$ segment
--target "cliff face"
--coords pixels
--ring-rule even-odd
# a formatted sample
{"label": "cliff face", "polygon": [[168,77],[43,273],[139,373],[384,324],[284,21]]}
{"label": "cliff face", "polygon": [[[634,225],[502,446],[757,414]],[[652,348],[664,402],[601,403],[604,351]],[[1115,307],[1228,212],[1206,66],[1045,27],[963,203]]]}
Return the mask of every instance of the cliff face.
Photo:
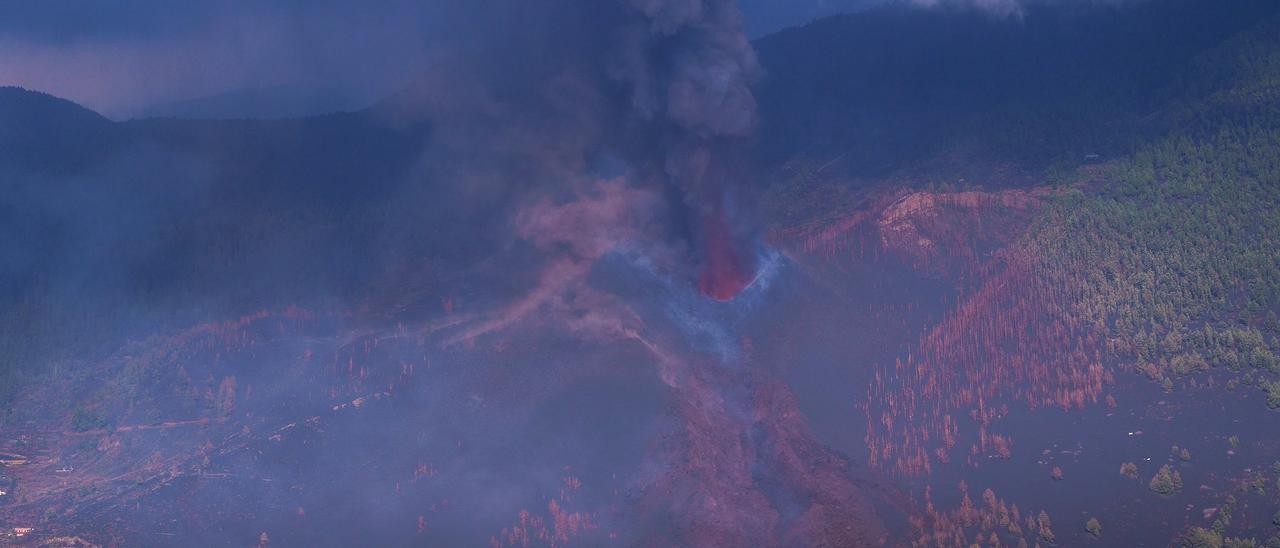
{"label": "cliff face", "polygon": [[893,258],[926,275],[946,277],[962,275],[978,267],[983,258],[1017,239],[1052,191],[1037,189],[1011,189],[992,192],[978,191],[940,192],[901,190],[878,193],[858,207],[852,208],[821,222],[801,224],[775,232],[774,240],[784,246],[806,254],[815,254],[830,259],[845,257]]}
{"label": "cliff face", "polygon": [[912,192],[904,195],[880,211],[874,223],[882,248],[898,256],[918,269],[936,274],[955,273],[970,268],[983,256],[1015,240],[1041,205],[1044,191],[1018,190],[992,192],[969,191],[946,193]]}
{"label": "cliff face", "polygon": [[[958,459],[1008,459],[1010,438],[999,430],[999,420],[1013,404],[1074,409],[1096,402],[1109,375],[1095,351],[1098,339],[1091,327],[1071,321],[1064,312],[1068,297],[1063,289],[1046,284],[1033,274],[1040,250],[1024,239],[1031,221],[1052,193],[1045,189],[1012,189],[999,191],[934,192],[902,190],[877,194],[849,212],[778,235],[778,241],[815,274],[849,285],[876,283],[877,276],[899,277],[926,289],[928,280],[945,286],[947,293],[931,303],[927,292],[903,291],[884,312],[870,306],[867,311],[883,315],[877,320],[899,325],[918,308],[928,314],[921,331],[899,329],[886,345],[907,349],[898,355],[870,365],[867,375],[865,444],[870,465],[905,475],[927,474]],[[865,299],[876,290],[866,287],[852,293]],[[957,420],[969,411],[973,422]]]}

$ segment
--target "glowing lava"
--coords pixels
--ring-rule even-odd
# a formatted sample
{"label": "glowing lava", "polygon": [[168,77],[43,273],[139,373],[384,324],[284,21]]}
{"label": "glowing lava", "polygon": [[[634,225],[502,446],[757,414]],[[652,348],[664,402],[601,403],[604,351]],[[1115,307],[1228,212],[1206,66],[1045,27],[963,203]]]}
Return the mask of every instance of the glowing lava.
{"label": "glowing lava", "polygon": [[723,302],[732,300],[750,283],[753,277],[750,265],[740,257],[735,249],[729,229],[723,215],[718,212],[705,216],[704,221],[706,252],[705,262],[699,275],[698,286],[701,293],[705,296]]}

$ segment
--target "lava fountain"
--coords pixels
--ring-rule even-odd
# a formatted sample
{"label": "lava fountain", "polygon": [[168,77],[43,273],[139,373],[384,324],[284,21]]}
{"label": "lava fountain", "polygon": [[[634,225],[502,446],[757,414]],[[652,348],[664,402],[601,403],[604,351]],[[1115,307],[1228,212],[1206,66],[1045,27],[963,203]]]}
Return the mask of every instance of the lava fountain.
{"label": "lava fountain", "polygon": [[728,225],[722,212],[718,211],[704,216],[703,221],[705,244],[705,252],[704,263],[698,277],[698,289],[704,296],[723,302],[730,301],[748,286],[753,277],[753,268],[737,251]]}

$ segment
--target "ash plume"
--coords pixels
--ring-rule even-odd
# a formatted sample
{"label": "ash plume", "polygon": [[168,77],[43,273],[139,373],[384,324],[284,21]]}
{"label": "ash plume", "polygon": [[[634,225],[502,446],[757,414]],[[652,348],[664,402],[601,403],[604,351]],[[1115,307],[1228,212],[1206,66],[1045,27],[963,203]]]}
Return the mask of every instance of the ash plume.
{"label": "ash plume", "polygon": [[[750,86],[761,70],[742,28],[741,16],[733,0],[638,0],[595,3],[563,0],[535,7],[513,2],[491,16],[496,41],[433,67],[412,88],[377,108],[393,123],[417,116],[434,125],[434,142],[422,162],[432,180],[440,181],[474,210],[467,223],[499,210],[509,226],[517,223],[521,210],[548,198],[558,201],[588,199],[602,181],[620,176],[628,185],[664,196],[648,215],[667,220],[648,224],[642,233],[651,252],[662,256],[672,272],[696,281],[706,295],[727,301],[751,279],[747,248],[753,231],[738,150],[756,126],[756,102]],[[594,166],[611,157],[621,173],[603,174]],[[591,218],[598,223],[625,222],[634,216]],[[597,226],[601,234],[634,232]],[[535,246],[544,250],[574,246],[548,246],[544,240]],[[506,230],[509,236],[524,239],[519,230]]]}
{"label": "ash plume", "polygon": [[727,187],[737,175],[725,166],[726,160],[732,161],[732,142],[750,134],[756,124],[756,102],[749,85],[761,70],[743,28],[741,16],[735,3],[727,0],[698,1],[688,0],[634,0],[630,3],[647,16],[647,28],[624,28],[621,78],[631,86],[633,108],[645,119],[660,117],[666,134],[664,166],[669,183],[681,189],[691,220],[699,228],[696,244],[702,253],[698,285],[704,294],[724,301],[734,296],[749,281],[751,265],[743,260],[736,242],[744,235],[736,233],[728,220],[725,201]]}

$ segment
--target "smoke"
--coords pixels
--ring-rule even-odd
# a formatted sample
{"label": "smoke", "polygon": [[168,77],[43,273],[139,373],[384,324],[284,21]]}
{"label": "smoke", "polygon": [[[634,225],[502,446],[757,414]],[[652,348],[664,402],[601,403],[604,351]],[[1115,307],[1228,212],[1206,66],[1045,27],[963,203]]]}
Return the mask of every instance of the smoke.
{"label": "smoke", "polygon": [[[286,285],[293,273],[310,279],[338,274],[352,286],[384,286],[398,297],[430,302],[449,297],[442,314],[454,316],[452,294],[460,291],[458,318],[423,331],[422,339],[394,335],[349,345],[319,335],[297,368],[313,373],[323,368],[339,380],[284,382],[275,368],[244,368],[234,372],[244,386],[257,386],[257,402],[312,401],[327,407],[392,392],[398,408],[377,416],[384,421],[351,419],[352,435],[399,438],[404,432],[422,432],[422,450],[443,453],[453,443],[485,455],[512,453],[497,442],[517,437],[513,447],[545,447],[556,450],[522,458],[509,473],[515,482],[523,469],[560,470],[566,461],[556,452],[609,457],[584,460],[606,469],[616,467],[621,445],[589,435],[579,448],[538,439],[542,424],[501,429],[536,397],[598,370],[642,370],[632,376],[652,383],[646,401],[674,398],[691,411],[705,400],[734,420],[715,419],[706,428],[733,428],[725,439],[746,439],[742,392],[695,378],[694,353],[738,359],[736,332],[715,311],[745,307],[746,297],[728,308],[706,297],[727,301],[756,279],[753,223],[741,148],[756,126],[756,102],[750,86],[760,71],[732,0],[549,0],[478,5],[443,1],[443,10],[488,29],[484,43],[436,62],[402,92],[365,112],[293,123],[188,123],[159,121],[118,124],[125,138],[155,141],[161,158],[188,146],[210,179],[208,201],[202,195],[183,201],[210,235],[229,232],[215,221],[244,222],[244,231],[206,245],[175,227],[172,247],[193,252],[209,248],[208,263],[243,261],[245,269],[217,269],[207,284],[215,289]],[[489,493],[499,507],[536,497],[527,484],[507,488],[488,467],[458,458],[455,493]],[[378,465],[363,468],[376,485],[331,486],[322,481],[316,490],[381,510],[401,486]],[[379,279],[379,270],[426,257],[454,278],[423,291]],[[591,277],[611,263],[645,270],[648,287],[676,289],[621,296]],[[450,363],[461,379],[436,373],[417,405],[407,379],[434,359]],[[311,228],[332,226],[334,235],[348,233],[353,253],[320,254],[314,262],[295,260],[336,245]],[[337,451],[303,452],[309,457],[297,476],[325,478]],[[632,416],[612,423],[636,442],[624,455],[640,462],[646,436]],[[415,425],[432,424],[472,398],[483,420],[465,418],[439,430]],[[291,471],[289,467],[227,464],[271,478]],[[123,277],[174,264],[161,258],[121,270]],[[296,218],[298,239],[260,219]],[[182,270],[171,279],[175,294],[199,291]],[[708,501],[742,484],[708,482]],[[417,470],[409,455],[392,456],[392,470]],[[146,239],[150,225],[129,229],[120,240]],[[138,325],[137,334],[165,332],[171,325]],[[259,267],[268,256],[280,257],[281,269]],[[546,420],[564,428],[574,423],[560,414]],[[403,313],[409,323],[440,312]],[[567,352],[556,344],[563,337],[579,339]],[[403,505],[394,512],[397,523],[410,523]],[[509,388],[494,379],[519,371]],[[374,313],[399,314],[404,309],[376,308]],[[207,367],[225,374],[217,356]],[[500,358],[520,368],[485,363]],[[484,398],[507,398],[488,408]],[[373,521],[384,513],[361,509]],[[539,479],[536,484],[554,484],[562,478]]]}
{"label": "smoke", "polygon": [[754,237],[738,150],[756,126],[756,101],[750,86],[761,73],[735,0],[551,0],[535,3],[507,0],[482,4],[457,0],[422,3],[398,1],[380,10],[325,0],[302,8],[232,1],[185,8],[125,1],[115,10],[93,9],[85,13],[55,4],[15,9],[0,25],[0,84],[17,84],[67,97],[118,118],[132,116],[150,106],[218,94],[230,98],[240,90],[303,90],[329,82],[343,82],[345,97],[367,100],[409,85],[408,90],[374,108],[394,124],[411,118],[432,124],[437,138],[422,160],[423,179],[448,188],[478,208],[498,209],[512,219],[514,204],[575,187],[597,159],[608,154],[624,160],[630,183],[670,194],[669,214],[677,234],[665,234],[674,246],[686,248],[707,295],[731,298],[750,275],[752,251],[742,251]]}
{"label": "smoke", "polygon": [[[434,273],[463,271],[483,260],[488,277],[458,283],[468,314],[484,309],[467,292],[498,308],[528,294],[527,308],[507,308],[495,315],[525,315],[576,287],[600,257],[619,249],[646,257],[659,272],[719,298],[729,298],[751,278],[753,222],[736,155],[757,122],[751,84],[760,72],[733,1],[504,1],[482,5],[463,0],[442,0],[422,9],[401,12],[403,23],[337,2],[322,2],[312,11],[260,7],[244,11],[210,7],[196,18],[134,17],[135,11],[95,13],[87,30],[61,34],[39,31],[43,20],[12,13],[0,23],[0,81],[19,81],[122,111],[163,96],[189,94],[213,79],[232,87],[269,85],[308,75],[340,53],[344,61],[326,69],[341,72],[364,61],[425,69],[407,88],[364,113],[276,123],[106,122],[50,101],[33,103],[43,123],[62,129],[48,143],[71,139],[66,151],[39,140],[39,165],[8,173],[23,185],[0,204],[5,211],[27,211],[4,226],[42,226],[15,219],[59,220],[56,230],[30,229],[42,243],[6,255],[3,268],[21,289],[38,283],[72,303],[83,293],[127,300],[140,310],[190,309],[200,321],[222,311],[288,304],[356,307],[368,292],[391,293],[437,283]],[[141,322],[104,322],[132,335],[166,328]],[[93,189],[93,199],[68,200],[62,187]],[[425,62],[419,34],[435,32],[429,47],[439,61]],[[386,60],[368,59],[390,45],[407,50]],[[301,58],[296,45],[323,45],[313,57]],[[58,185],[38,184],[34,173],[46,169]],[[547,212],[573,221],[559,228],[545,221]],[[603,214],[569,214],[604,205],[614,208]],[[341,46],[364,38],[371,44],[340,52]],[[86,183],[119,178],[137,186]],[[345,23],[331,45],[323,36]],[[47,23],[68,15],[52,8]],[[587,249],[573,238],[593,236]],[[142,29],[111,30],[125,22]],[[189,80],[192,69],[209,80]]]}
{"label": "smoke", "polygon": [[[535,6],[515,1],[489,16],[497,37],[492,43],[435,65],[409,89],[376,109],[391,124],[419,118],[433,125],[433,140],[422,161],[424,177],[448,189],[452,210],[468,209],[467,223],[495,215],[508,221],[512,237],[538,249],[558,273],[581,272],[602,255],[619,246],[641,249],[670,272],[721,301],[731,298],[752,279],[754,224],[741,148],[756,127],[756,101],[750,87],[761,71],[742,27],[741,14],[732,0],[634,0],[611,2],[560,0]],[[628,214],[583,215],[567,202],[599,207],[598,196],[635,195]],[[576,223],[569,232],[532,221],[554,205]],[[592,234],[589,251],[576,237]],[[549,276],[541,284],[563,283],[562,276]]]}
{"label": "smoke", "polygon": [[645,17],[619,28],[621,46],[610,73],[629,87],[633,114],[658,126],[664,145],[661,154],[667,183],[679,189],[683,202],[673,209],[685,211],[685,225],[694,227],[691,245],[698,251],[699,287],[706,295],[723,301],[734,297],[750,279],[751,266],[739,249],[744,235],[732,224],[746,221],[733,215],[725,201],[736,177],[743,176],[732,169],[734,144],[751,133],[756,123],[756,102],[750,86],[761,70],[743,28],[741,14],[733,0],[631,0],[631,5]]}
{"label": "smoke", "polygon": [[624,39],[618,76],[631,86],[634,106],[642,116],[651,117],[662,112],[678,128],[703,138],[722,136],[743,136],[753,128],[755,121],[755,102],[749,83],[759,70],[754,52],[742,31],[741,15],[733,2],[726,0],[632,0],[631,4],[646,16],[648,20],[634,27],[620,29]]}
{"label": "smoke", "polygon": [[732,298],[749,282],[751,266],[738,249],[742,234],[733,232],[725,202],[727,189],[736,175],[723,164],[734,160],[732,153],[726,154],[724,146],[750,134],[756,123],[756,102],[749,85],[761,73],[754,52],[743,30],[741,15],[735,2],[727,0],[698,1],[694,0],[632,0],[632,4],[648,17],[647,29],[626,28],[621,78],[632,87],[632,103],[638,115],[647,118],[663,115],[671,128],[664,164],[670,182],[680,188],[693,218],[689,221],[700,228],[695,244],[703,251],[698,285],[704,294],[722,301]]}

